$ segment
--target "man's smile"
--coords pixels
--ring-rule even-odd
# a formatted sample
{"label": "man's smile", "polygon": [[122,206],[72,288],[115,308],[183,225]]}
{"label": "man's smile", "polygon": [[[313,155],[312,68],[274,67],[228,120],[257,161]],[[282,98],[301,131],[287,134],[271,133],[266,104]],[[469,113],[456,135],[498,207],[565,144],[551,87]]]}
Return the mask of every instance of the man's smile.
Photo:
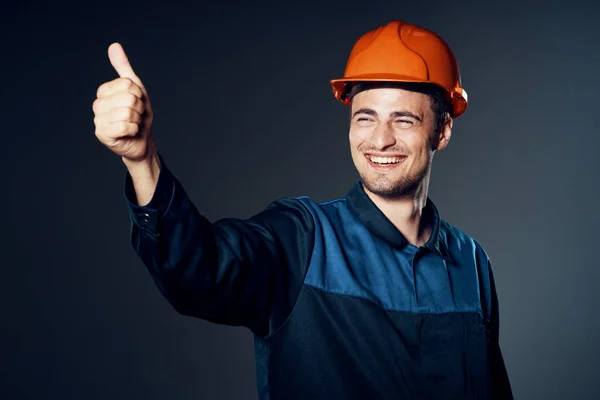
{"label": "man's smile", "polygon": [[407,156],[401,155],[392,155],[380,156],[372,154],[365,154],[368,164],[373,168],[379,171],[389,171],[397,167],[403,163],[407,158]]}

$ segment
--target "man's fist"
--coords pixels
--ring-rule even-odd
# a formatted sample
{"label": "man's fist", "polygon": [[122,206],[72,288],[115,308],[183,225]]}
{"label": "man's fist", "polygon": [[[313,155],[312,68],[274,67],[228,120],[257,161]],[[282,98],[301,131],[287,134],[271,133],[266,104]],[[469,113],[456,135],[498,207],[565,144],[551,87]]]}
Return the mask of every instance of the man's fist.
{"label": "man's fist", "polygon": [[112,43],[108,49],[108,55],[111,63],[120,77],[103,84],[97,89],[97,98],[93,103],[94,121],[96,129],[95,133],[98,140],[126,161],[134,162],[144,160],[151,156],[154,149],[151,133],[153,114],[149,98],[145,88],[139,77],[134,72],[122,47],[119,43]]}

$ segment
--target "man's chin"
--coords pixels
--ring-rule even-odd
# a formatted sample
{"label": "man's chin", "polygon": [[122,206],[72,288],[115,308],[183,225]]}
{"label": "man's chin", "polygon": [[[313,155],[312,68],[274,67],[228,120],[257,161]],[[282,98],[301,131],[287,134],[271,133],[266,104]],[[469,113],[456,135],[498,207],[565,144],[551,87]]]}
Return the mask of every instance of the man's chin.
{"label": "man's chin", "polygon": [[404,197],[412,193],[416,188],[417,184],[409,181],[401,181],[391,182],[388,180],[376,179],[374,180],[362,178],[362,182],[365,189],[371,193],[385,199],[394,199]]}

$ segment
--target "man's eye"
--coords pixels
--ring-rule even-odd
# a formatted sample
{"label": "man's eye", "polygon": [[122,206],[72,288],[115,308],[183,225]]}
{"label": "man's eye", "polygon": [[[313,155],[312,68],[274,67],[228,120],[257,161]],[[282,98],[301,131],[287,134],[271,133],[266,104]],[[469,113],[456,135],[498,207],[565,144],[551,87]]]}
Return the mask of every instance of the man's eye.
{"label": "man's eye", "polygon": [[414,123],[410,120],[396,120],[395,122],[398,124],[406,124],[411,125]]}

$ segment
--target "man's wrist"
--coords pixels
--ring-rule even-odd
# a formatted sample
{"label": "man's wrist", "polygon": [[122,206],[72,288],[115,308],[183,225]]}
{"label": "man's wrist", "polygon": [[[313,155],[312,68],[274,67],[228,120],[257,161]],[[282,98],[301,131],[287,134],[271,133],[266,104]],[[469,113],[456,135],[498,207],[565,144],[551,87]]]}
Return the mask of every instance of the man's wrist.
{"label": "man's wrist", "polygon": [[122,156],[122,160],[130,174],[132,178],[156,180],[160,171],[160,162],[156,148],[152,140],[150,140],[148,144],[148,148],[146,152],[147,155],[143,158],[138,160],[132,160]]}

